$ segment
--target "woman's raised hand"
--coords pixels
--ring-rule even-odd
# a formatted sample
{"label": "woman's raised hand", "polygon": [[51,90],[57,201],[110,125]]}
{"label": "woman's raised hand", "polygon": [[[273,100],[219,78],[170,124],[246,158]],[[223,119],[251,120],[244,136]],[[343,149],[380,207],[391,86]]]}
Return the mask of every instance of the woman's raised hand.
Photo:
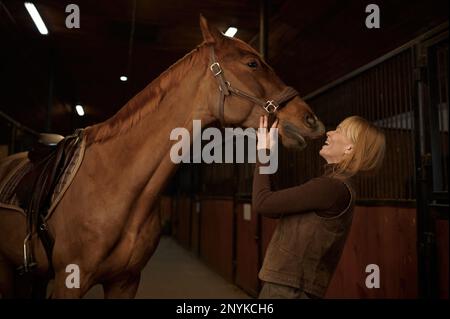
{"label": "woman's raised hand", "polygon": [[259,128],[257,134],[258,143],[257,144],[257,148],[258,150],[263,149],[271,149],[275,146],[277,139],[275,136],[278,134],[278,125],[279,121],[277,118],[274,122],[271,127],[270,131],[269,132],[267,128],[268,126],[268,117],[269,116],[265,115],[260,117],[260,121]]}

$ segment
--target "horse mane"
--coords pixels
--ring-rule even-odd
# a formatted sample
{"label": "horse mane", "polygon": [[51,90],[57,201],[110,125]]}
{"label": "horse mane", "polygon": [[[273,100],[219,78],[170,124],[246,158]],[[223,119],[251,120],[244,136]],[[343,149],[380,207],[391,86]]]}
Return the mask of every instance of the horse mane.
{"label": "horse mane", "polygon": [[199,49],[205,44],[202,43],[184,56],[162,73],[129,101],[113,116],[105,121],[86,128],[85,133],[87,145],[104,142],[112,137],[119,135],[127,131],[148,114],[153,112],[158,109],[159,104],[164,97],[166,90],[177,83],[192,67],[198,60],[198,56]]}

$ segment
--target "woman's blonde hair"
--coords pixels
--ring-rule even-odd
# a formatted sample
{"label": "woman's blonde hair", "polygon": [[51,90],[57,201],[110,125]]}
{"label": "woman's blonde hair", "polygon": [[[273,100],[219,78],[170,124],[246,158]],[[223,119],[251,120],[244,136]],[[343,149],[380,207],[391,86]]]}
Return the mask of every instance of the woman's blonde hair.
{"label": "woman's blonde hair", "polygon": [[381,166],[385,152],[385,135],[379,128],[362,117],[356,116],[352,116],[343,120],[339,125],[341,132],[351,140],[353,144],[353,149],[351,153],[345,155],[343,159],[338,163],[334,164],[328,174],[337,177],[349,177],[353,176],[359,172],[374,172]]}

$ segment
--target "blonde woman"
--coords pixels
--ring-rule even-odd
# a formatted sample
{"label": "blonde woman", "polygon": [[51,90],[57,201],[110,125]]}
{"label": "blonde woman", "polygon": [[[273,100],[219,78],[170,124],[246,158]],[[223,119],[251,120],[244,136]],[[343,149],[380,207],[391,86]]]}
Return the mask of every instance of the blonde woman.
{"label": "blonde woman", "polygon": [[[374,171],[381,165],[385,150],[385,136],[376,126],[361,117],[352,116],[341,122],[334,131],[326,132],[327,138],[319,153],[327,162],[324,174],[301,185],[278,191],[271,191],[269,175],[259,174],[260,163],[257,163],[254,174],[252,199],[255,212],[273,218],[279,218],[279,222],[268,247],[259,277],[264,283],[259,298],[322,298],[325,294],[342,252],[351,224],[354,205],[356,196],[350,179],[360,172]],[[273,147],[267,129],[267,117],[260,117],[260,127],[265,129],[260,133],[266,135],[266,145],[259,145],[258,149]],[[278,120],[271,127],[277,128]],[[263,142],[262,136],[258,135],[259,140]]]}

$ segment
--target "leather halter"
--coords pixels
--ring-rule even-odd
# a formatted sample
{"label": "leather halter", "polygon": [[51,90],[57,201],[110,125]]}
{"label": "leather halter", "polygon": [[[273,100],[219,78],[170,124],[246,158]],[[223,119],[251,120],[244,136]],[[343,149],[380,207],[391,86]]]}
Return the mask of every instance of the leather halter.
{"label": "leather halter", "polygon": [[260,98],[254,96],[231,86],[230,82],[226,81],[223,70],[216,58],[213,45],[210,45],[210,65],[209,67],[214,76],[218,80],[220,93],[218,107],[219,119],[223,127],[225,123],[224,118],[224,104],[226,96],[234,95],[248,100],[262,107],[269,115],[269,116],[275,114],[284,104],[284,103],[289,101],[299,94],[293,87],[285,87],[279,95],[273,99],[267,100]]}

